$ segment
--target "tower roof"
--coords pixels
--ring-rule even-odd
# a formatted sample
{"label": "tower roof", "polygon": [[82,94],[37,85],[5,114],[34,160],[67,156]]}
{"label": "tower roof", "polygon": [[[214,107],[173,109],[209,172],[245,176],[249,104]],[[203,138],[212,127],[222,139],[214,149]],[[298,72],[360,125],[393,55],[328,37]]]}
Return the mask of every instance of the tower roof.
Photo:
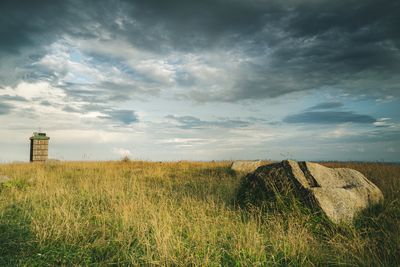
{"label": "tower roof", "polygon": [[35,132],[32,134],[34,135],[29,138],[31,140],[48,140],[51,138],[47,136],[46,137],[46,133],[36,132]]}

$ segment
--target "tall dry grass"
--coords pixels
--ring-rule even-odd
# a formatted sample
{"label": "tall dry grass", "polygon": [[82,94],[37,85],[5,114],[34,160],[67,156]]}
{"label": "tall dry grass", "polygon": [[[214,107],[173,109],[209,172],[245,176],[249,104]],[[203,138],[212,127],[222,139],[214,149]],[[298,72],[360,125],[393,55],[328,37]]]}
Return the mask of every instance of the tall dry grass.
{"label": "tall dry grass", "polygon": [[[280,266],[351,265],[388,266],[398,264],[399,238],[399,165],[359,164],[344,165],[360,170],[373,180],[384,192],[386,199],[384,206],[366,211],[356,222],[355,226],[336,226],[315,215],[294,211],[278,211],[242,210],[236,204],[236,194],[241,178],[229,169],[229,162],[201,163],[197,162],[157,163],[134,161],[119,162],[79,162],[35,164],[12,164],[0,165],[0,174],[12,177],[12,181],[2,185],[0,189],[0,266],[109,265],[221,266]],[[342,163],[329,163],[330,166],[342,166]]]}

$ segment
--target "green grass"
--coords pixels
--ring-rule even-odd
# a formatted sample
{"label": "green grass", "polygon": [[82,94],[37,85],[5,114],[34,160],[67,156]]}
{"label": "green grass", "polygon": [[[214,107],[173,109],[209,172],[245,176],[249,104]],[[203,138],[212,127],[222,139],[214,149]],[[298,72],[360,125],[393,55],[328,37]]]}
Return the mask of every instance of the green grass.
{"label": "green grass", "polygon": [[356,220],[354,226],[337,226],[330,223],[322,216],[299,209],[274,208],[243,210],[237,204],[237,193],[242,177],[229,170],[229,162],[200,163],[192,162],[168,163],[126,162],[79,162],[35,164],[0,164],[0,175],[6,175],[14,179],[0,186],[0,266],[135,266],[140,265],[197,266],[397,266],[400,261],[400,166],[393,164],[367,163],[323,163],[332,167],[350,167],[360,171],[381,188],[385,196],[385,204],[365,211]]}

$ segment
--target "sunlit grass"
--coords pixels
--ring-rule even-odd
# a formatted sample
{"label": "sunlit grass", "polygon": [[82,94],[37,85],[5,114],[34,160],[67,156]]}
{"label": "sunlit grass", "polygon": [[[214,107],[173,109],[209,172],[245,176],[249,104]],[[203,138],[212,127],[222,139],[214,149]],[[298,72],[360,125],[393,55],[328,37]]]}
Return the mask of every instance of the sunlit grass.
{"label": "sunlit grass", "polygon": [[364,212],[356,221],[354,226],[335,226],[311,214],[293,211],[243,210],[236,205],[236,196],[241,177],[230,170],[228,162],[196,162],[158,163],[135,161],[115,162],[57,162],[42,164],[12,164],[0,165],[0,174],[14,178],[0,187],[0,265],[50,266],[59,265],[159,265],[181,266],[194,265],[200,266],[239,265],[251,266],[286,265],[302,266],[307,265],[340,265],[393,266],[399,263],[400,195],[400,165],[371,163],[325,163],[335,167],[344,166],[354,168],[362,172],[381,188],[385,196],[385,205]]}

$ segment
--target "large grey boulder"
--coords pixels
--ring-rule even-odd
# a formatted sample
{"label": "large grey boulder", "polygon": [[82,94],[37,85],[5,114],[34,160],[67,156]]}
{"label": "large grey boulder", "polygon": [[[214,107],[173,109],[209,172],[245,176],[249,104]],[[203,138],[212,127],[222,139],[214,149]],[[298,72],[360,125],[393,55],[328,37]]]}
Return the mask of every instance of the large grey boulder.
{"label": "large grey boulder", "polygon": [[233,170],[237,172],[248,173],[255,171],[260,166],[268,164],[269,162],[258,160],[256,161],[236,161],[232,163],[231,168]]}
{"label": "large grey boulder", "polygon": [[282,162],[259,167],[256,171],[247,175],[242,186],[242,194],[249,196],[253,194],[260,198],[268,199],[271,194],[279,194],[286,195],[289,193],[301,198],[301,202],[305,202],[310,206],[318,208],[324,212],[330,220],[336,223],[343,222],[347,223],[352,221],[355,216],[361,211],[371,205],[377,204],[383,201],[383,195],[379,188],[371,182],[362,174],[356,170],[345,168],[329,168],[315,163],[286,160]]}

